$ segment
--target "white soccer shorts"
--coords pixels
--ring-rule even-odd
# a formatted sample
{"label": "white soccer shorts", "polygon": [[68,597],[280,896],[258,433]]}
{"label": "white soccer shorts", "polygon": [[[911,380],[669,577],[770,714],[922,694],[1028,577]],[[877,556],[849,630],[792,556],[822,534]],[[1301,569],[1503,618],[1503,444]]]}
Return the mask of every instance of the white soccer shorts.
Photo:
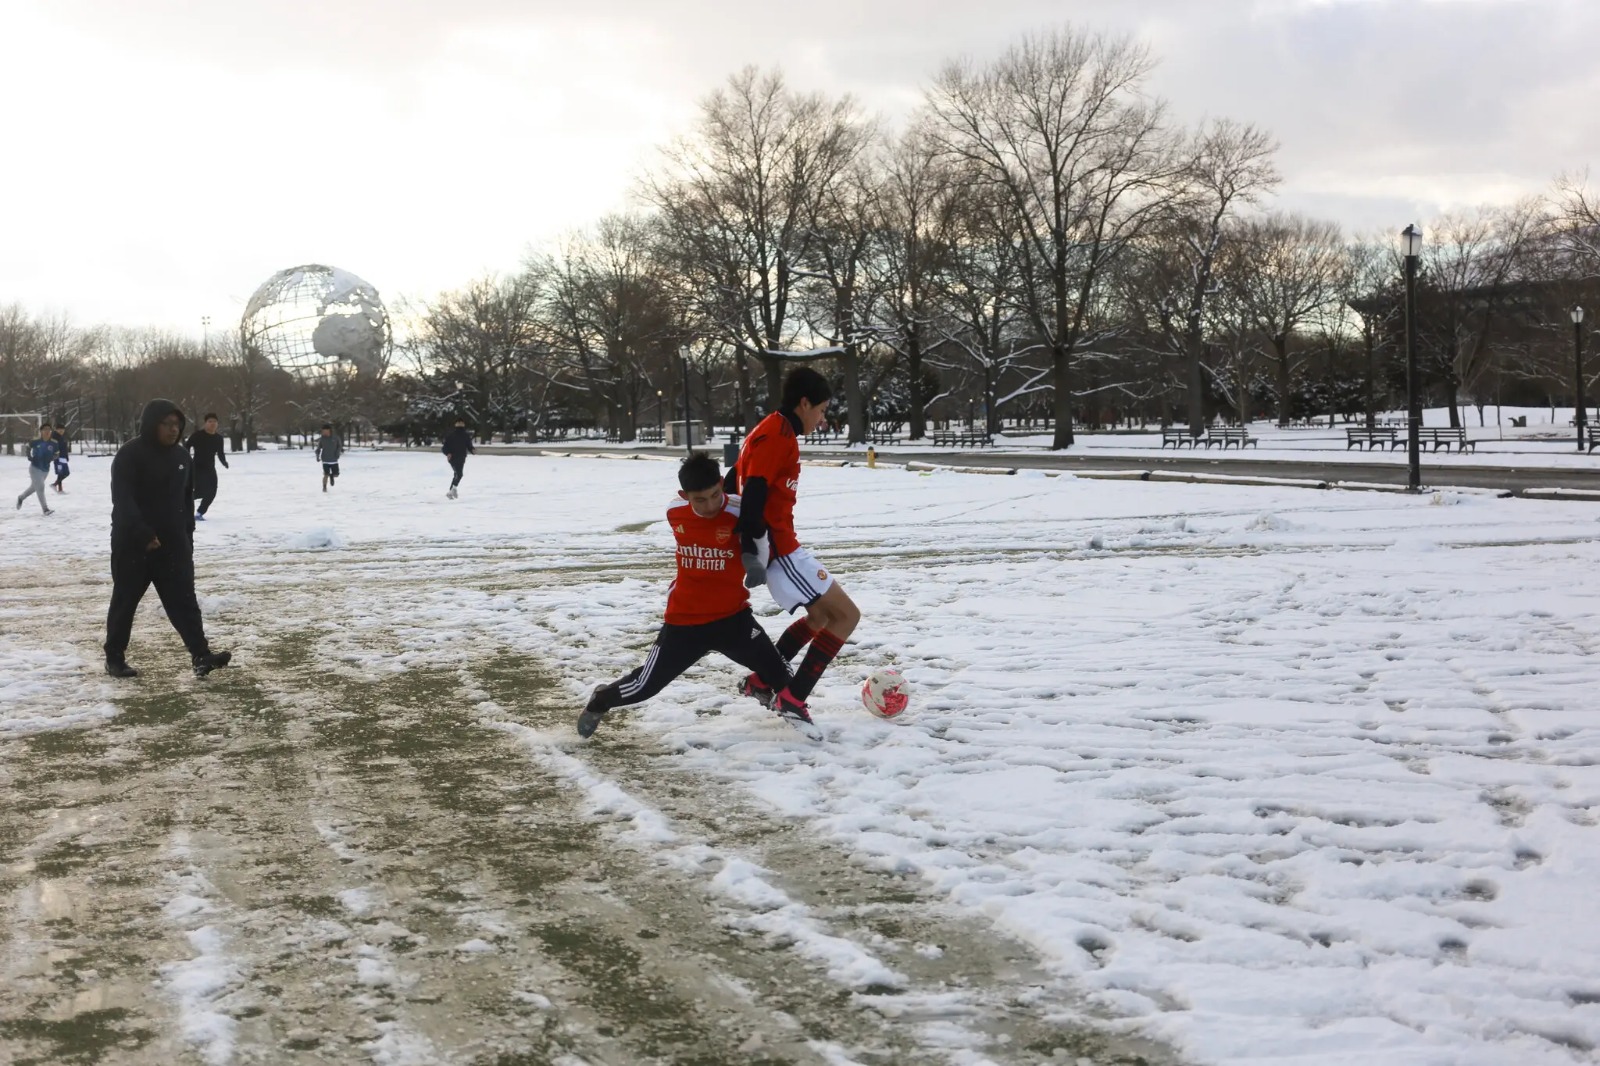
{"label": "white soccer shorts", "polygon": [[774,600],[785,612],[792,612],[798,608],[809,606],[836,584],[834,578],[806,548],[800,547],[787,555],[770,559],[767,563],[767,589]]}

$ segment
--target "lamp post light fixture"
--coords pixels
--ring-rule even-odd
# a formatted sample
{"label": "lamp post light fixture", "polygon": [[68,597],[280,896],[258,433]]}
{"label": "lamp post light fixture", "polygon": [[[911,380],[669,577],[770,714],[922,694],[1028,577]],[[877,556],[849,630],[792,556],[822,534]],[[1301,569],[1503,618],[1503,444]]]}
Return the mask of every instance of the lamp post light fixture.
{"label": "lamp post light fixture", "polygon": [[1405,276],[1406,370],[1408,412],[1408,489],[1413,492],[1420,491],[1420,434],[1421,426],[1420,385],[1417,368],[1416,311],[1416,277],[1418,262],[1422,249],[1423,233],[1415,224],[1409,224],[1401,234]]}
{"label": "lamp post light fixture", "polygon": [[202,361],[208,360],[208,351],[209,329],[211,318],[208,314],[201,316],[202,330]]}
{"label": "lamp post light fixture", "polygon": [[1570,315],[1574,328],[1575,358],[1575,425],[1577,450],[1582,453],[1586,447],[1586,405],[1584,389],[1583,354],[1583,338],[1582,325],[1584,317],[1584,308],[1580,305],[1573,308]]}
{"label": "lamp post light fixture", "polygon": [[664,390],[658,389],[657,394],[658,401],[657,405],[658,411],[658,428],[662,434],[662,440],[665,441],[665,430]]}

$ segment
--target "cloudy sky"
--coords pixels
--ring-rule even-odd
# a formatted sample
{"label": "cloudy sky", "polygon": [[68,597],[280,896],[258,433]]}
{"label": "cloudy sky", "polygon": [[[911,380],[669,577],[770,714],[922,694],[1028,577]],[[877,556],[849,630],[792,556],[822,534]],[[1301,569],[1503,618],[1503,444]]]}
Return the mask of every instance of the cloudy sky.
{"label": "cloudy sky", "polygon": [[1142,37],[1161,62],[1150,85],[1185,122],[1225,115],[1265,125],[1282,141],[1279,206],[1321,214],[1356,230],[1393,229],[1451,206],[1509,199],[1546,188],[1557,173],[1600,166],[1600,3],[1595,0],[808,0],[797,5],[695,0],[0,0],[0,130],[0,302],[68,312],[75,320],[198,330],[201,316],[231,323],[256,285],[282,266],[325,261],[364,276],[388,298],[426,296],[488,271],[514,269],[528,249],[629,203],[629,189],[663,142],[692,122],[696,101],[741,65],[780,66],[796,88],[853,94],[892,125],[917,104],[922,84],[950,57],[990,58],[1019,35],[1064,22]]}

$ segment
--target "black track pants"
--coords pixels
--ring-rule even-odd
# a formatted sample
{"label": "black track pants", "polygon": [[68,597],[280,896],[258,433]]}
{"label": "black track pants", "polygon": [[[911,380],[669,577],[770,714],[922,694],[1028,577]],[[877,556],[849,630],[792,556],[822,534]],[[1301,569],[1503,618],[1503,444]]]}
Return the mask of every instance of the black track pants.
{"label": "black track pants", "polygon": [[600,692],[595,709],[606,709],[639,703],[652,697],[708,653],[719,653],[757,674],[764,683],[776,690],[784,689],[792,678],[788,666],[750,610],[746,608],[734,616],[701,625],[663,625],[643,664],[621,679],[606,686]]}
{"label": "black track pants", "polygon": [[113,588],[108,614],[105,651],[108,661],[124,661],[137,608],[146,590],[153,583],[169,620],[192,656],[209,651],[195,590],[192,554],[186,547],[164,545],[153,551],[121,549],[113,551],[111,563]]}

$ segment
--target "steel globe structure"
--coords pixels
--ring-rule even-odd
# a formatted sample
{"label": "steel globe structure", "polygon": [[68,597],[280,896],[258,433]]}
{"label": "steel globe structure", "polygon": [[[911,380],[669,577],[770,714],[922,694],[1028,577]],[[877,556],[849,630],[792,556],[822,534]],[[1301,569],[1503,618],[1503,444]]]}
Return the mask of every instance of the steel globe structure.
{"label": "steel globe structure", "polygon": [[307,264],[278,271],[251,295],[239,327],[245,351],[261,355],[274,366],[307,383],[352,374],[362,377],[382,375],[390,355],[391,329],[388,316],[376,288],[350,272],[319,264]]}

